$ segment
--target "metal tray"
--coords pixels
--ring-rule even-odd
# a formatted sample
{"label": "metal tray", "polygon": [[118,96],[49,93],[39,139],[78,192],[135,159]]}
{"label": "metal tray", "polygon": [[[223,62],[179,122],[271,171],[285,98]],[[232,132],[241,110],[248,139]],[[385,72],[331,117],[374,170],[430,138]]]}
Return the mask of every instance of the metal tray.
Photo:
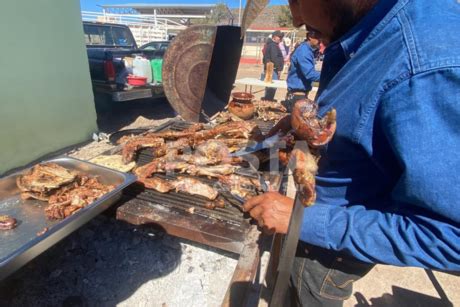
{"label": "metal tray", "polygon": [[[92,176],[98,176],[100,181],[104,184],[115,185],[115,189],[100,198],[91,204],[72,215],[62,220],[48,220],[43,212],[47,202],[35,200],[22,200],[16,185],[16,177],[24,172],[25,170],[0,179],[0,214],[10,215],[18,221],[17,227],[11,230],[0,231],[0,281],[49,248],[99,214],[121,198],[122,190],[137,180],[134,175],[120,172],[70,157],[59,157],[45,162],[53,162],[69,169],[76,170]],[[45,228],[49,228],[42,236],[36,234]]]}

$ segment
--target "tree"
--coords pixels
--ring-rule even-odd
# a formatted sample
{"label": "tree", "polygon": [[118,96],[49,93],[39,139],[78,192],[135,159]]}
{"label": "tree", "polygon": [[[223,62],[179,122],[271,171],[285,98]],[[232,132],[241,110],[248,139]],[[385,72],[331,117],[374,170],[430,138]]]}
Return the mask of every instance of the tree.
{"label": "tree", "polygon": [[280,27],[292,27],[293,25],[293,21],[290,9],[288,5],[284,5],[280,7],[280,11],[279,11],[277,20]]}
{"label": "tree", "polygon": [[192,22],[195,24],[206,24],[213,25],[220,24],[222,23],[227,24],[231,16],[228,8],[225,3],[218,3],[215,8],[211,11],[212,12],[205,17],[207,18],[201,19],[197,19]]}

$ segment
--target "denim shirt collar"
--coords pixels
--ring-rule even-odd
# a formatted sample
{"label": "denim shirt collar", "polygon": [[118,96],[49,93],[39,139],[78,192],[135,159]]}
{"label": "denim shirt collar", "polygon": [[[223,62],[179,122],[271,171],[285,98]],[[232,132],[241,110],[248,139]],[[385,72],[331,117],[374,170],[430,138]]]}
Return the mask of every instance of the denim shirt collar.
{"label": "denim shirt collar", "polygon": [[380,23],[396,4],[399,0],[380,0],[373,8],[370,12],[365,15],[356,25],[337,41],[330,46],[332,50],[333,49],[337,50],[337,47],[333,48],[335,44],[341,46],[346,59],[349,60],[363,43],[365,39],[369,36],[373,29]]}

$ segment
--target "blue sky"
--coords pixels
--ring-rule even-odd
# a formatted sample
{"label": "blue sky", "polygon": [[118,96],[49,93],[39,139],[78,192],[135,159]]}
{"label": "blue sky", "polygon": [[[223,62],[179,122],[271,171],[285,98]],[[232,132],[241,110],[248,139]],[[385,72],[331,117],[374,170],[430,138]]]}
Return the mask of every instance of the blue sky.
{"label": "blue sky", "polygon": [[[239,0],[225,0],[221,1],[217,0],[133,0],[80,0],[81,9],[85,11],[103,11],[98,5],[105,4],[117,4],[140,3],[154,3],[163,4],[167,3],[176,4],[208,4],[224,2],[231,8],[237,8],[239,5]],[[269,5],[278,5],[280,4],[287,5],[287,0],[271,0]],[[246,0],[242,0],[243,6],[244,6]]]}

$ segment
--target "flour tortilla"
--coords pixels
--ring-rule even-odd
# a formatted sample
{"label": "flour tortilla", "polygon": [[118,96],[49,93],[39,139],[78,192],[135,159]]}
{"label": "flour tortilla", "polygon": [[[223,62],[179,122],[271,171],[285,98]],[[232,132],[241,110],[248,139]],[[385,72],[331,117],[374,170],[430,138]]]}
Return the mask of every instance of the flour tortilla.
{"label": "flour tortilla", "polygon": [[123,172],[128,172],[132,170],[135,166],[136,164],[134,161],[127,164],[124,164],[122,160],[122,156],[120,155],[104,155],[93,158],[89,161],[91,162],[105,167]]}

